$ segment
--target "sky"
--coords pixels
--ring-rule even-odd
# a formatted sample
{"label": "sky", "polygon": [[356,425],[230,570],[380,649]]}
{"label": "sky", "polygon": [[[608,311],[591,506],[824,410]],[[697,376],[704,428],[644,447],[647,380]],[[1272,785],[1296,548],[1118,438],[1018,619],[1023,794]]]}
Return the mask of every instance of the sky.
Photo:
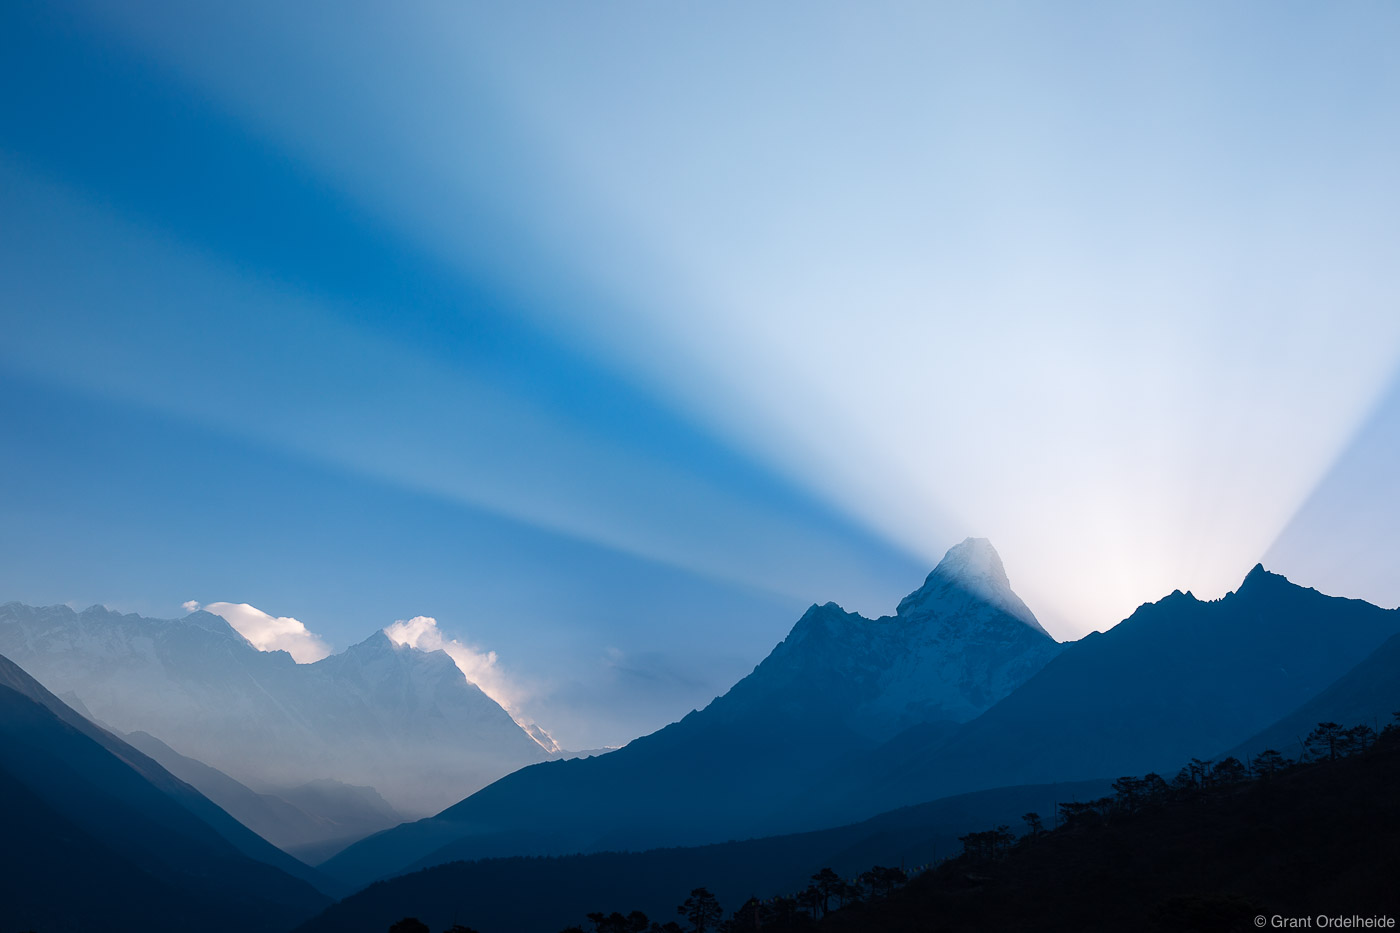
{"label": "sky", "polygon": [[884,615],[964,536],[991,538],[1019,594],[1059,639],[1104,629],[1175,588],[1220,597],[1258,561],[1322,591],[1399,604],[1400,512],[1400,177],[1400,10],[1389,4],[683,4],[261,3],[204,5],[138,2],[5,4],[0,31],[0,355],[0,600],[108,606],[168,618],[203,605],[237,618],[262,647],[294,646],[306,661],[387,628],[405,642],[445,646],[494,695],[574,749],[619,744],[700,707],[754,667],[813,601]]}

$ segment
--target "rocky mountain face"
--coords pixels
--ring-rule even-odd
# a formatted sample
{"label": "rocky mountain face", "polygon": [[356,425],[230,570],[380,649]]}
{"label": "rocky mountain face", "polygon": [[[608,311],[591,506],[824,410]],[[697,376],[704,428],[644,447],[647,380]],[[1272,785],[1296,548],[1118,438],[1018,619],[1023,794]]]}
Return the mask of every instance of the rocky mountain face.
{"label": "rocky mountain face", "polygon": [[381,632],[341,653],[311,664],[296,664],[287,652],[259,652],[220,617],[200,611],[178,620],[150,619],[94,607],[78,613],[65,606],[38,608],[12,603],[0,607],[0,651],[17,661],[54,692],[76,695],[94,717],[124,733],[149,732],[180,753],[207,764],[256,790],[297,785],[325,778],[374,787],[399,811],[415,815],[435,811],[523,765],[545,760],[549,755],[508,713],[467,679],[445,653],[397,645]]}
{"label": "rocky mountain face", "polygon": [[895,615],[871,620],[829,604],[811,607],[781,644],[747,677],[708,707],[604,757],[552,762],[518,771],[429,820],[408,824],[358,843],[321,866],[349,883],[360,884],[409,867],[491,855],[557,853],[692,844],[831,825],[833,814],[822,801],[801,794],[817,776],[838,773],[839,762],[860,756],[898,732],[926,727],[939,733],[986,710],[1061,651],[1011,589],[1000,560],[987,540],[970,539],[953,548],[920,588],[901,602]]}
{"label": "rocky mountain face", "polygon": [[812,719],[820,712],[829,724],[878,742],[921,723],[966,721],[982,713],[1045,665],[1061,649],[1012,590],[999,555],[986,539],[969,538],[949,551],[920,588],[902,599],[894,615],[872,620],[844,611],[833,603],[812,607],[754,672],[706,709],[706,716],[737,721],[751,717]]}

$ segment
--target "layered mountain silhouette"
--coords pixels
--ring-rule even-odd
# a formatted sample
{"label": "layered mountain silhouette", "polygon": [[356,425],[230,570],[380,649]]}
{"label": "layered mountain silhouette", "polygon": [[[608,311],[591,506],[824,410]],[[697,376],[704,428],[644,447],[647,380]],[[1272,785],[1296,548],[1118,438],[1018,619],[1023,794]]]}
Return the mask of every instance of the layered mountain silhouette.
{"label": "layered mountain silhouette", "polygon": [[431,813],[521,766],[550,756],[502,707],[466,679],[447,653],[396,645],[381,631],[349,649],[312,664],[298,664],[284,651],[259,652],[221,617],[200,611],[178,620],[156,620],[94,607],[78,613],[65,606],[37,608],[11,603],[0,607],[0,649],[57,693],[74,692],[96,717],[123,733],[147,732],[179,751],[261,792],[327,778],[376,788],[395,809],[412,814]]}
{"label": "layered mountain silhouette", "polygon": [[[918,848],[989,823],[1014,821],[1016,807],[1052,809],[1041,798],[1091,794],[1119,775],[1174,772],[1187,759],[1290,748],[1319,721],[1383,723],[1400,703],[1400,611],[1320,594],[1256,566],[1235,592],[1208,602],[1181,591],[1141,607],[1115,628],[1066,645],[1055,644],[1012,590],[997,553],[981,538],[956,545],[892,616],[866,619],[832,604],[812,606],[755,671],[705,708],[605,756],[530,764],[468,795],[434,817],[385,829],[340,852],[320,867],[346,888],[409,872],[326,914],[317,929],[407,915],[440,884],[456,893],[430,901],[442,913],[466,891],[481,906],[590,878],[635,905],[676,901],[666,884],[702,883],[690,870],[723,877],[729,859],[776,889],[808,871],[814,852],[827,862],[937,855]],[[330,773],[410,795],[415,787],[450,787],[491,748],[512,747],[532,762],[547,756],[540,744],[463,677],[446,654],[398,647],[382,634],[317,664],[296,665],[282,652],[258,652],[220,619],[201,612],[176,621],[10,605],[0,607],[0,642],[40,659],[55,687],[116,728],[145,717],[161,724],[131,738],[151,752],[150,758],[69,708],[13,665],[0,668],[5,736],[0,781],[16,803],[3,816],[17,839],[58,826],[35,843],[37,864],[70,856],[81,871],[110,870],[123,886],[176,882],[176,912],[227,893],[207,878],[185,885],[165,853],[202,873],[206,843],[237,862],[223,872],[272,871],[276,880],[258,894],[280,918],[305,910],[294,875],[325,886],[325,877],[284,855],[151,759],[158,759],[288,848],[339,821],[361,832],[394,816],[370,788],[312,779]],[[182,837],[174,842],[148,832],[122,794],[131,787],[162,828]],[[66,914],[39,927],[64,929]]]}
{"label": "layered mountain silhouette", "polygon": [[999,556],[985,539],[969,539],[951,549],[921,587],[901,602],[895,615],[871,620],[829,604],[810,608],[780,645],[749,675],[704,709],[604,757],[546,763],[518,771],[428,820],[402,826],[357,843],[322,867],[355,885],[413,867],[461,858],[524,854],[549,854],[701,843],[807,829],[838,822],[825,807],[793,808],[792,799],[815,777],[888,740],[901,729],[929,723],[954,724],[978,715],[1037,671],[1061,650],[1012,591]]}
{"label": "layered mountain silhouette", "polygon": [[519,933],[556,933],[599,909],[639,909],[654,917],[667,918],[693,888],[702,883],[731,909],[750,897],[766,898],[799,890],[822,868],[831,868],[843,878],[852,878],[876,865],[915,867],[957,854],[961,835],[999,824],[1020,825],[1025,812],[1053,814],[1059,802],[1090,800],[1110,792],[1109,781],[993,789],[901,809],[856,824],[811,832],[695,847],[540,858],[511,858],[449,863],[388,880],[344,899],[304,926],[297,933],[381,933],[402,917],[415,916],[436,931],[464,920],[480,930]]}
{"label": "layered mountain silhouette", "polygon": [[[870,621],[829,606],[814,607],[753,674],[705,710],[632,744],[603,760],[540,765],[515,773],[438,815],[364,840],[325,864],[325,870],[352,884],[460,858],[686,844],[835,825],[895,807],[988,788],[1107,778],[1169,768],[1231,748],[1304,704],[1400,630],[1400,612],[1318,593],[1256,566],[1237,591],[1211,602],[1180,592],[1141,607],[1120,625],[1066,646],[1056,645],[1006,600],[998,561],[977,558],[990,547],[973,539],[955,548],[895,617]],[[994,680],[1002,671],[1004,696],[976,693],[972,685]],[[877,745],[868,744],[888,734],[888,720],[907,722],[928,717]]]}
{"label": "layered mountain silhouette", "polygon": [[879,801],[892,806],[988,787],[1115,776],[1175,768],[1192,757],[1208,758],[1235,746],[1309,700],[1400,631],[1400,611],[1382,609],[1363,601],[1327,596],[1255,566],[1237,590],[1216,601],[1202,601],[1180,590],[1155,603],[1145,604],[1119,625],[1071,644],[1037,674],[983,714],[931,743],[898,742],[869,758],[881,765],[856,782],[843,775],[838,778],[852,814]]}
{"label": "layered mountain silhouette", "polygon": [[6,870],[0,873],[0,908],[7,928],[64,931],[280,931],[316,912],[330,901],[306,880],[320,877],[251,832],[146,756],[74,712],[8,659],[0,657],[0,834],[6,849]]}
{"label": "layered mountain silhouette", "polygon": [[[1117,929],[1157,917],[1157,929],[1237,929],[1261,913],[1386,911],[1397,903],[1388,879],[1400,851],[1385,827],[1397,817],[1392,788],[1399,759],[1392,722],[1400,712],[1400,635],[1394,635],[1289,715],[1214,760],[1243,759],[1269,746],[1295,758],[1306,756],[1300,740],[1320,722],[1369,725],[1383,736],[1368,754],[1247,783],[1178,790],[1192,798],[1133,817],[1023,840],[1010,860],[971,861],[965,856],[921,877],[902,897],[830,918],[833,928],[860,930],[927,929],[931,918],[947,929]],[[448,863],[388,879],[345,899],[302,927],[299,933],[375,931],[408,914],[442,927],[463,918],[483,928],[552,933],[596,909],[637,909],[664,918],[694,885],[704,883],[730,910],[748,898],[798,891],[822,866],[847,879],[872,864],[917,866],[960,853],[963,833],[1000,826],[1020,832],[1023,812],[1037,812],[1048,827],[1059,803],[1114,796],[1107,780],[1000,788],[943,798],[835,829],[697,847],[545,858],[512,858]],[[1318,595],[1270,575],[1254,579],[1274,587],[1273,596],[1311,601]],[[1339,621],[1326,613],[1313,617],[1323,623]]]}

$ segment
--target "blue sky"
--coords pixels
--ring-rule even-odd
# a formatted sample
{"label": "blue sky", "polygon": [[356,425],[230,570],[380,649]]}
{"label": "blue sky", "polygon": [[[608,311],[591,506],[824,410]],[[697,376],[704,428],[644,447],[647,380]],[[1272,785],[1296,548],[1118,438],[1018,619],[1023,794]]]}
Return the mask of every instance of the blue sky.
{"label": "blue sky", "polygon": [[962,536],[991,536],[1023,598],[1059,638],[1104,628],[1175,587],[1217,597],[1259,559],[1309,585],[1396,605],[1396,455],[1400,455],[1399,66],[1400,15],[1392,6],[1055,4],[681,5],[9,4],[1,30],[0,184],[0,430],[7,441],[0,482],[0,598],[179,614],[182,602],[243,602],[300,620],[338,649],[398,620],[431,615],[446,636],[495,654],[521,708],[573,748],[620,742],[702,705],[753,666],[813,600],[884,613]]}

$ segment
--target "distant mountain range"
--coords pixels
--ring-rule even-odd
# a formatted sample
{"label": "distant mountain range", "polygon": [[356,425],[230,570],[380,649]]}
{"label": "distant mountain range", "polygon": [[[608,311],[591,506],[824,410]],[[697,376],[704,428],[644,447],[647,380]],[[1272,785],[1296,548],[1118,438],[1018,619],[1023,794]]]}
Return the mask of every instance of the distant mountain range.
{"label": "distant mountain range", "polygon": [[[1400,611],[1324,595],[1255,566],[1236,592],[1208,602],[1181,591],[1144,606],[1110,630],[1062,646],[1049,637],[1012,589],[999,557],[986,540],[971,538],[954,547],[893,615],[871,620],[829,604],[811,607],[755,670],[709,706],[603,757],[553,756],[464,677],[446,654],[396,646],[383,634],[315,664],[297,665],[282,652],[260,653],[215,615],[160,621],[96,610],[0,606],[0,651],[14,651],[85,714],[127,732],[150,758],[44,693],[40,705],[145,775],[239,852],[318,885],[350,888],[411,871],[309,924],[308,929],[352,928],[410,914],[436,883],[457,892],[430,902],[443,912],[465,891],[484,904],[562,885],[577,871],[635,905],[650,903],[647,886],[607,881],[613,870],[665,886],[696,870],[739,883],[723,866],[733,858],[772,887],[798,880],[814,857],[837,864],[893,852],[911,858],[1033,801],[1100,788],[1118,776],[1173,769],[1193,757],[1254,754],[1270,745],[1289,754],[1318,720],[1383,723],[1400,705]],[[46,770],[64,774],[61,760],[11,751],[0,776],[23,802],[44,791],[35,813],[98,812],[73,803],[79,784],[37,788]],[[313,869],[284,856],[227,814],[289,849],[318,860],[358,834],[373,833]],[[456,801],[433,817],[395,826],[396,808],[424,807],[450,793]],[[0,724],[22,731],[33,710],[0,709]],[[6,812],[19,831],[38,831],[24,813]],[[481,862],[417,873],[458,860]],[[537,862],[519,856],[570,856]]]}
{"label": "distant mountain range", "polygon": [[881,745],[901,729],[931,722],[951,725],[980,714],[1062,651],[1011,589],[999,556],[985,539],[969,539],[951,549],[919,589],[900,602],[896,615],[870,620],[828,604],[810,608],[780,645],[750,674],[708,707],[602,758],[555,762],[523,769],[428,820],[405,825],[358,843],[325,864],[323,869],[354,885],[391,873],[453,859],[522,854],[551,854],[703,843],[805,829],[838,823],[835,812],[794,810],[791,801],[814,778]]}
{"label": "distant mountain range", "polygon": [[55,692],[75,695],[94,717],[124,733],[148,732],[180,754],[197,760],[260,792],[326,779],[373,787],[398,811],[411,814],[432,813],[521,766],[551,757],[502,707],[466,679],[448,655],[395,644],[381,631],[347,650],[311,664],[296,664],[286,652],[257,650],[221,617],[200,611],[178,620],[155,620],[95,607],[79,612],[64,606],[37,608],[11,603],[0,606],[0,649]]}
{"label": "distant mountain range", "polygon": [[1052,642],[1013,596],[989,544],[971,539],[955,548],[894,616],[870,621],[828,605],[812,608],[756,671],[709,707],[601,759],[545,763],[520,770],[437,815],[363,840],[321,866],[351,885],[456,859],[698,844],[836,825],[895,807],[988,788],[1108,778],[1176,767],[1186,759],[1220,754],[1297,709],[1400,631],[1400,612],[1323,595],[1256,567],[1236,592],[1209,603],[1179,592],[1141,608],[1117,627],[1062,647]]}
{"label": "distant mountain range", "polygon": [[0,911],[6,929],[67,933],[101,930],[161,933],[193,930],[279,933],[330,903],[313,885],[325,879],[255,835],[146,756],[70,709],[11,661],[0,656],[0,838],[4,838],[6,869],[0,873]]}
{"label": "distant mountain range", "polygon": [[[1157,769],[1169,780],[1190,757],[1247,759],[1270,746],[1295,759],[1304,753],[1300,740],[1322,720],[1383,730],[1400,712],[1400,633],[1400,612],[1316,593],[1256,567],[1236,593],[1209,603],[1179,592],[1145,607],[1108,633],[1076,643],[987,713],[959,727],[935,723],[909,729],[857,763],[848,761],[816,782],[829,791],[834,783],[863,806],[905,794],[938,798],[834,829],[710,845],[636,852],[450,862],[452,843],[418,862],[427,867],[369,886],[306,924],[300,933],[368,933],[408,914],[442,925],[462,919],[485,930],[551,933],[589,910],[638,908],[663,918],[693,885],[705,884],[731,909],[749,897],[798,890],[820,866],[847,878],[869,865],[915,865],[960,852],[957,836],[1003,824],[1019,833],[1022,813],[1033,810],[1049,821],[1058,803],[1101,796],[1115,777]],[[1372,756],[1348,771],[1309,771],[1289,778],[1293,802],[1287,807],[1264,789],[1223,802],[1219,828],[1194,805],[1183,835],[1180,814],[1162,813],[1149,845],[1140,840],[1130,852],[1119,839],[1067,842],[1075,864],[1057,865],[1061,850],[1004,890],[983,887],[988,877],[944,870],[952,899],[843,929],[927,929],[930,915],[945,921],[957,909],[967,929],[982,929],[999,910],[1023,914],[1022,926],[1053,901],[1056,927],[1114,929],[1157,908],[1184,910],[1182,929],[1229,908],[1231,922],[1201,929],[1232,929],[1256,915],[1246,900],[1215,895],[1198,898],[1198,884],[1229,892],[1242,883],[1300,911],[1325,903],[1381,905],[1394,901],[1381,880],[1400,852],[1369,828],[1389,813],[1394,747],[1389,759]],[[1099,781],[999,787],[943,797],[943,787],[976,779],[994,784],[1039,771],[1083,772],[1101,770]],[[1210,868],[1199,873],[1188,861],[1208,837],[1211,846],[1228,836],[1229,846],[1203,855]],[[1222,735],[1241,735],[1271,716],[1278,717],[1238,745],[1221,747]],[[1313,783],[1334,796],[1345,786],[1358,800],[1309,799]],[[1327,872],[1317,871],[1316,846],[1332,846]],[[1103,919],[1097,897],[1113,905],[1112,920]],[[1109,892],[1094,887],[1104,877],[1114,877]],[[1173,749],[1189,752],[1172,763]]]}

